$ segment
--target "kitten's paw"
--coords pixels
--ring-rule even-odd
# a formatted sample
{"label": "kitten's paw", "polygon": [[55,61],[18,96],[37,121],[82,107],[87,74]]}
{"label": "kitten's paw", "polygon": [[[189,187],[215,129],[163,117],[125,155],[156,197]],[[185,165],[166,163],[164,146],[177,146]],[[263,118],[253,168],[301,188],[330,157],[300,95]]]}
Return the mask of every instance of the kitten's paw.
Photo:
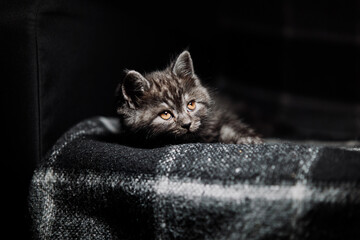
{"label": "kitten's paw", "polygon": [[[250,128],[244,125],[240,127],[237,128],[226,125],[223,125],[220,131],[220,134],[219,141],[224,143],[241,144],[259,144],[263,142],[263,140]],[[238,128],[238,131],[233,130]]]}
{"label": "kitten's paw", "polygon": [[259,144],[263,143],[263,141],[260,137],[254,136],[243,136],[245,137],[241,137],[237,139],[236,144]]}

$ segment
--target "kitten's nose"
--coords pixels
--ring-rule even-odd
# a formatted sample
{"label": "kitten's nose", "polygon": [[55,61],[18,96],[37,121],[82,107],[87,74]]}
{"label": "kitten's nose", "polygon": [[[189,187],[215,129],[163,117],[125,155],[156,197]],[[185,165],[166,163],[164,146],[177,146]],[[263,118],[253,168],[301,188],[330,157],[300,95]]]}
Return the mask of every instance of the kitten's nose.
{"label": "kitten's nose", "polygon": [[189,123],[183,123],[181,126],[182,128],[189,129],[191,125],[191,122],[187,122]]}

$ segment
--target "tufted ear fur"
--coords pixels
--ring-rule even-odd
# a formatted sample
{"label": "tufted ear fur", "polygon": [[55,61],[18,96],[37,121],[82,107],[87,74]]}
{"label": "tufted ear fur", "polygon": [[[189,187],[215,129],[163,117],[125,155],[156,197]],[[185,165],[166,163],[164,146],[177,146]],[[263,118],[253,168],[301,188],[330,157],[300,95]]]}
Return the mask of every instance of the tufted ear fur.
{"label": "tufted ear fur", "polygon": [[193,63],[189,52],[187,51],[183,51],[177,58],[172,67],[172,73],[180,78],[187,79],[188,79],[194,76],[194,72]]}
{"label": "tufted ear fur", "polygon": [[127,71],[126,75],[122,83],[121,88],[117,91],[121,91],[121,93],[124,99],[127,103],[130,108],[134,109],[139,106],[139,102],[145,91],[146,91],[150,88],[150,84],[149,81],[136,71],[132,70],[128,71]]}

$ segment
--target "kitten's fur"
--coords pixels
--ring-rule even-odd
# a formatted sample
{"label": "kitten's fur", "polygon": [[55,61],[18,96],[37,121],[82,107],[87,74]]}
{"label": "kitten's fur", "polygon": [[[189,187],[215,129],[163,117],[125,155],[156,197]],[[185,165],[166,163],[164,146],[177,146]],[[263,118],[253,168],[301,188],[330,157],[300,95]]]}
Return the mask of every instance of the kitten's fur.
{"label": "kitten's fur", "polygon": [[[117,91],[118,103],[117,110],[124,128],[127,141],[132,141],[144,145],[152,145],[193,142],[211,142],[234,143],[238,144],[247,143],[260,143],[261,139],[253,130],[239,120],[232,111],[225,107],[216,105],[207,88],[202,85],[199,78],[195,74],[191,57],[189,51],[183,51],[169,67],[162,71],[157,71],[143,75],[133,70],[127,71],[123,82],[118,86]],[[159,116],[166,110],[171,116],[170,120],[165,120]],[[187,106],[190,101],[195,101],[196,108],[192,112]]]}

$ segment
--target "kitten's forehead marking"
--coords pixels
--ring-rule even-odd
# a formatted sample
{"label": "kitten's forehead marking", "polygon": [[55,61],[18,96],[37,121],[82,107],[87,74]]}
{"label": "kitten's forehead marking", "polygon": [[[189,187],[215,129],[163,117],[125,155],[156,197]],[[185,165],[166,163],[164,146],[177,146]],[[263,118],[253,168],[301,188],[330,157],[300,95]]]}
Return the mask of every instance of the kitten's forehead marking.
{"label": "kitten's forehead marking", "polygon": [[174,108],[175,106],[175,105],[174,101],[168,98],[169,99],[165,99],[165,103],[163,103],[167,106],[165,107]]}
{"label": "kitten's forehead marking", "polygon": [[170,84],[172,85],[165,85],[162,89],[162,90],[159,94],[164,102],[166,102],[171,107],[175,108],[180,106],[182,99],[182,89],[178,86],[174,84]]}
{"label": "kitten's forehead marking", "polygon": [[167,106],[163,105],[165,107],[173,111],[177,110],[182,112],[184,109],[184,103],[186,106],[187,101],[191,100],[189,95],[184,88],[184,82],[179,79],[175,77],[170,73],[165,72],[153,72],[147,76],[149,80],[153,83],[152,86],[152,95],[157,98],[161,102],[167,103]]}
{"label": "kitten's forehead marking", "polygon": [[189,97],[190,99],[190,97],[188,93],[185,93],[184,96],[184,101],[190,101]]}
{"label": "kitten's forehead marking", "polygon": [[167,103],[163,102],[160,104],[161,107],[168,108],[170,107]]}

